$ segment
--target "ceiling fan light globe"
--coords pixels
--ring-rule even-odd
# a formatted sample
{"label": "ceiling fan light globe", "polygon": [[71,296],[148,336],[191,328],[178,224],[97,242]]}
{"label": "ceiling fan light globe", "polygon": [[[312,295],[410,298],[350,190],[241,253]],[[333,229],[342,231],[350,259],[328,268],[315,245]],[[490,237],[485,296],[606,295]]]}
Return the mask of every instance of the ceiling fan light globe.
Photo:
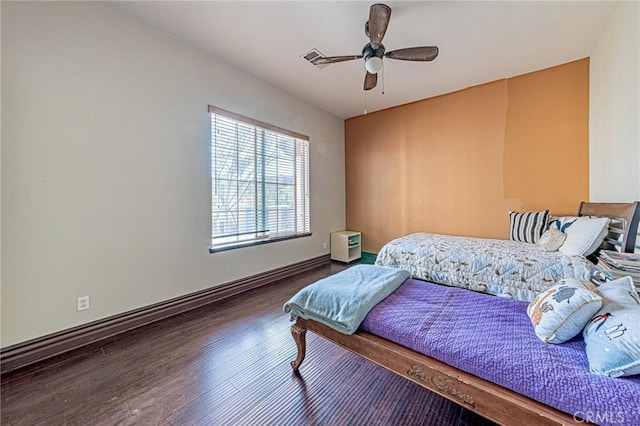
{"label": "ceiling fan light globe", "polygon": [[365,67],[368,72],[372,74],[377,74],[380,70],[382,67],[382,58],[375,56],[371,56],[373,57],[368,58],[365,63]]}

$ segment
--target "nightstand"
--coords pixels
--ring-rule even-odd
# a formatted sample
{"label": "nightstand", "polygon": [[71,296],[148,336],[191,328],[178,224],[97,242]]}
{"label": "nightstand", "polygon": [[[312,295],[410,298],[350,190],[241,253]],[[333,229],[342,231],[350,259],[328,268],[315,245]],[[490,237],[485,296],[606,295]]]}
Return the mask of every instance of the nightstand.
{"label": "nightstand", "polygon": [[331,233],[331,259],[343,262],[348,263],[361,258],[361,233],[353,231],[339,231]]}

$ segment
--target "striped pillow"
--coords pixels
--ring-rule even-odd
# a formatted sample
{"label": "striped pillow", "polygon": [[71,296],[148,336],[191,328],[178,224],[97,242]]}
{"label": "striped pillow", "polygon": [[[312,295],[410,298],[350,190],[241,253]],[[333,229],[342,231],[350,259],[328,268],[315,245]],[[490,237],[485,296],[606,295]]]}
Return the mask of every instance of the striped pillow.
{"label": "striped pillow", "polygon": [[549,209],[544,211],[536,212],[509,212],[510,220],[510,228],[509,239],[515,241],[530,243],[536,244],[546,229],[550,213]]}

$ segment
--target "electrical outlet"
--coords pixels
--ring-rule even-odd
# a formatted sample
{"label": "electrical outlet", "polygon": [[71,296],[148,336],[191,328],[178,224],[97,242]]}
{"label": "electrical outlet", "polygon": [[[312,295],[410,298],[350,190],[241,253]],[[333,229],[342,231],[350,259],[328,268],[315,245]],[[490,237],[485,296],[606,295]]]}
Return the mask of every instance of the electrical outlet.
{"label": "electrical outlet", "polygon": [[81,311],[89,309],[90,305],[89,298],[89,296],[83,296],[77,298],[77,311]]}
{"label": "electrical outlet", "polygon": [[323,242],[323,249],[326,250],[327,248],[327,242]]}

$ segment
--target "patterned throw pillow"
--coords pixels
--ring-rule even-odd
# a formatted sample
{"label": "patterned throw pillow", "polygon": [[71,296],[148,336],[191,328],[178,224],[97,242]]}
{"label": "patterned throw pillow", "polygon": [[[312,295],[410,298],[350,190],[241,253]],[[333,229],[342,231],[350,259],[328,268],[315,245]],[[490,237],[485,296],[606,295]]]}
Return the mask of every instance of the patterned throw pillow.
{"label": "patterned throw pillow", "polygon": [[570,256],[580,255],[587,256],[595,252],[602,243],[608,232],[608,226],[610,219],[606,218],[574,217],[558,217],[551,221],[549,225],[549,229],[557,229],[567,234],[566,240],[558,250],[564,254]]}
{"label": "patterned throw pillow", "polygon": [[544,251],[557,251],[561,247],[564,242],[566,238],[566,234],[554,228],[550,228],[546,231],[545,231],[538,241],[537,245],[541,247]]}
{"label": "patterned throw pillow", "polygon": [[590,321],[585,328],[583,334],[586,345],[586,350],[590,371],[596,374],[614,377],[628,376],[640,373],[640,298],[636,292],[632,279],[628,276],[605,283],[596,290],[602,297],[602,307]]}
{"label": "patterned throw pillow", "polygon": [[509,240],[531,243],[536,244],[546,228],[549,216],[549,210],[544,211],[536,212],[509,212],[510,222],[510,227]]}
{"label": "patterned throw pillow", "polygon": [[593,285],[571,278],[560,280],[557,284],[535,297],[528,307],[527,313],[534,327],[536,335],[544,342],[557,344],[565,342],[580,333],[596,312],[600,309],[602,302],[601,297],[592,291]]}

